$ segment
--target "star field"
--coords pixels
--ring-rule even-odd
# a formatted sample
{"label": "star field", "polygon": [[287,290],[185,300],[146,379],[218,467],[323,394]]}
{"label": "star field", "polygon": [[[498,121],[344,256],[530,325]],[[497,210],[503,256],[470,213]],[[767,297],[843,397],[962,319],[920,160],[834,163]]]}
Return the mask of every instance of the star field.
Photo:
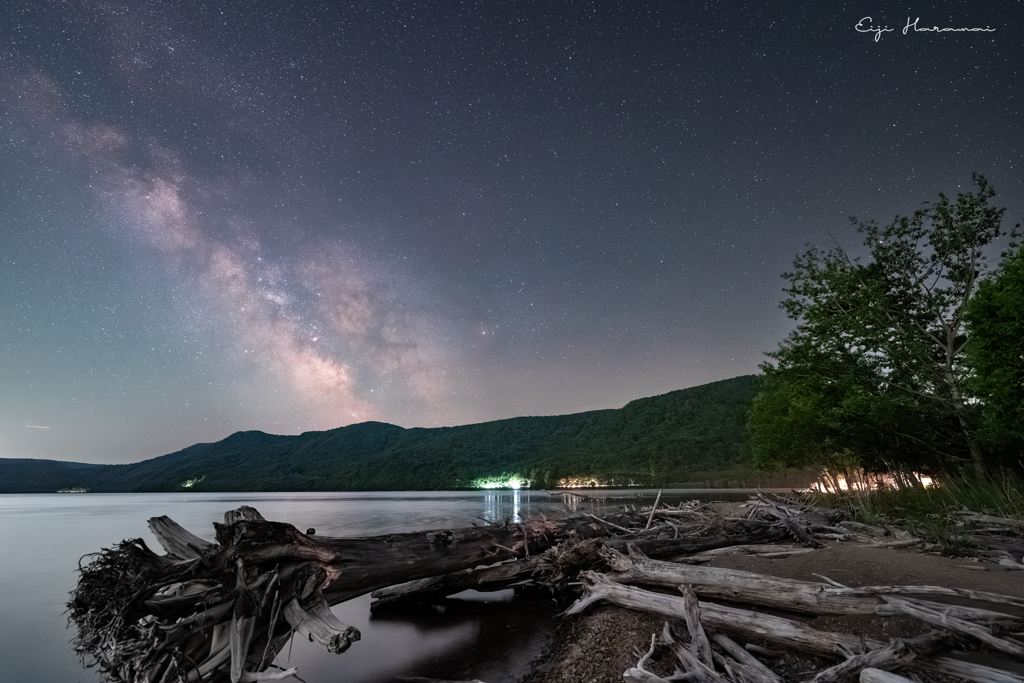
{"label": "star field", "polygon": [[[103,462],[134,462],[249,428],[289,434],[371,420],[426,427],[623,406],[629,400],[752,372],[791,328],[778,304],[783,273],[806,243],[859,245],[846,216],[885,220],[968,185],[972,170],[986,174],[1012,221],[1024,220],[1022,106],[1024,4],[1018,1],[892,7],[867,3],[359,2],[355,3],[11,1],[0,9],[0,456]],[[985,28],[986,32],[901,32],[911,14],[923,26]],[[894,30],[880,36],[854,30],[867,17]]]}

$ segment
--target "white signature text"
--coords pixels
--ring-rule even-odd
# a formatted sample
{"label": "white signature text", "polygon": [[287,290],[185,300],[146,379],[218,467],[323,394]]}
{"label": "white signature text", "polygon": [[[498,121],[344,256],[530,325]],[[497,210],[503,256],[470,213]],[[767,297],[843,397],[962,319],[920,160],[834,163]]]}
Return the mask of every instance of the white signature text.
{"label": "white signature text", "polygon": [[[971,28],[964,27],[958,28],[932,26],[934,27],[927,27],[919,26],[920,17],[912,20],[908,17],[906,26],[902,30],[902,35],[907,35],[911,30],[914,32],[931,32],[935,33],[952,32],[994,32],[997,30],[989,27],[981,28],[977,27]],[[858,32],[874,34],[873,42],[878,42],[884,33],[897,30],[886,27],[878,27],[874,26],[872,17],[868,16],[863,18],[856,24],[855,28]]]}

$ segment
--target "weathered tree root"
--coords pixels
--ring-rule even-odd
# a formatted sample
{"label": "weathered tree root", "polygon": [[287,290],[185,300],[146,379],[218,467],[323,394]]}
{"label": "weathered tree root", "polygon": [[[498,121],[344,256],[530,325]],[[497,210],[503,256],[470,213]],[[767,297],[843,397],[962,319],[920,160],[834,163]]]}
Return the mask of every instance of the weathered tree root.
{"label": "weathered tree root", "polygon": [[133,680],[165,664],[152,648],[152,643],[160,639],[161,635],[155,622],[142,620],[125,615],[147,598],[153,581],[174,571],[172,563],[152,552],[141,539],[131,539],[94,554],[90,563],[80,568],[80,580],[68,604],[71,620],[79,627],[74,646],[79,653],[105,653],[97,662],[101,671],[112,680]]}
{"label": "weathered tree root", "polygon": [[94,660],[108,680],[128,683],[182,681],[258,680],[285,676],[288,672],[267,670],[279,650],[295,632],[338,654],[360,638],[358,630],[340,623],[329,610],[331,605],[382,587],[491,563],[518,553],[539,553],[570,536],[587,537],[605,533],[600,526],[575,519],[517,525],[493,525],[366,538],[337,539],[303,534],[291,525],[266,521],[251,507],[226,512],[224,524],[215,524],[217,544],[206,542],[165,517],[151,519],[150,526],[167,553],[157,556],[138,538],[100,552],[81,571],[80,581],[68,604],[71,620],[78,628],[73,645],[83,658]]}

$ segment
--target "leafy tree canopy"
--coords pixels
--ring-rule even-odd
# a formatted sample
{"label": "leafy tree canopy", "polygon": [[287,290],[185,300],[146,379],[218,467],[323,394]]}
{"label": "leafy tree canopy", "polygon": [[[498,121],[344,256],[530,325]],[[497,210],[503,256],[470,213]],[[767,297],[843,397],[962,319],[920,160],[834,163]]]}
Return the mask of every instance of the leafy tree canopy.
{"label": "leafy tree canopy", "polygon": [[1024,450],[1024,245],[1007,251],[997,271],[979,283],[977,292],[968,305],[966,321],[971,344],[967,346],[968,361],[973,373],[970,379],[970,388],[983,404],[982,436],[987,445],[997,450],[1008,450],[1018,458]]}
{"label": "leafy tree canopy", "polygon": [[968,338],[965,323],[966,309],[985,267],[985,249],[1004,234],[1002,223],[1004,210],[989,203],[995,193],[983,176],[973,175],[974,191],[958,193],[954,201],[941,192],[936,203],[926,203],[910,216],[898,216],[887,226],[851,219],[863,236],[870,258],[853,257],[840,247],[827,251],[812,247],[795,259],[793,270],[782,276],[789,281],[782,307],[799,325],[762,366],[767,381],[752,410],[749,424],[755,461],[761,465],[805,463],[854,454],[865,467],[878,470],[899,467],[945,467],[967,459],[980,471],[986,461],[976,432],[977,414],[966,387],[969,371],[964,358]]}

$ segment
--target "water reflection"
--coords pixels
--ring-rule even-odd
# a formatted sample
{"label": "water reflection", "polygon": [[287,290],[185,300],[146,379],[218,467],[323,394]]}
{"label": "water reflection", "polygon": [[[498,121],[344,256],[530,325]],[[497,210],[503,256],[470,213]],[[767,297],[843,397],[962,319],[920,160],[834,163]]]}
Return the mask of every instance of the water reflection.
{"label": "water reflection", "polygon": [[[567,513],[587,513],[601,515],[623,512],[635,512],[653,503],[658,493],[657,489],[606,489],[596,488],[587,490],[555,491],[520,489],[486,489],[479,492],[483,508],[480,518],[492,523],[503,523],[507,520],[513,523],[521,522],[535,515]],[[665,490],[660,503],[674,506],[686,501],[698,500],[702,502],[746,500],[753,490],[715,490],[700,489],[696,490]],[[465,494],[468,501],[475,494]]]}
{"label": "water reflection", "polygon": [[[535,515],[567,513],[588,513],[600,516],[613,513],[639,511],[642,507],[651,505],[659,492],[655,489],[605,489],[598,488],[582,491],[553,491],[521,489],[487,489],[479,492],[483,508],[480,518],[492,523],[521,522]],[[686,501],[697,500],[708,502],[715,500],[737,501],[746,500],[752,490],[705,490],[675,490],[665,491],[661,499],[662,504],[674,506]]]}
{"label": "water reflection", "polygon": [[[529,490],[511,489],[513,490],[488,490],[484,492],[483,505],[484,510],[482,516],[487,521],[493,523],[504,523],[507,519],[515,523],[522,522],[524,518],[529,518],[533,512],[530,499],[531,495]],[[542,492],[546,503],[549,499],[548,494]]]}
{"label": "water reflection", "polygon": [[566,509],[571,512],[577,512],[580,508],[582,504],[586,501],[586,497],[580,494],[569,492],[562,492],[561,494],[562,502]]}

